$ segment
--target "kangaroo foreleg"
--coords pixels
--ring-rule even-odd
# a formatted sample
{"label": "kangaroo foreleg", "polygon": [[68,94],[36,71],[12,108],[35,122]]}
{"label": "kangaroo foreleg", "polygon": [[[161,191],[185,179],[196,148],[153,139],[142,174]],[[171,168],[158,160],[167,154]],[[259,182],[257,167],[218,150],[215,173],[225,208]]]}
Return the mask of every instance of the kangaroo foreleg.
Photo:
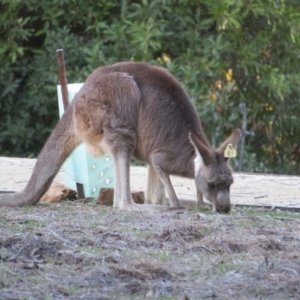
{"label": "kangaroo foreleg", "polygon": [[183,199],[179,199],[180,205],[186,207],[184,208],[191,209],[202,208],[206,206],[203,200],[203,196],[201,192],[199,191],[197,187],[196,186],[197,190],[197,199],[196,201],[192,200]]}
{"label": "kangaroo foreleg", "polygon": [[78,138],[74,133],[72,117],[72,106],[70,105],[66,112],[58,123],[47,141],[40,154],[37,161],[30,179],[27,185],[23,191],[17,193],[0,195],[0,206],[17,206],[32,205],[37,203],[50,186],[55,176],[63,163],[73,150],[80,142]]}
{"label": "kangaroo foreleg", "polygon": [[169,197],[169,202],[171,207],[178,208],[180,207],[180,204],[175,192],[175,191],[170,180],[169,174],[163,171],[159,163],[160,158],[158,155],[158,157],[153,155],[151,159],[153,167],[158,177],[164,186],[167,193]]}
{"label": "kangaroo foreleg", "polygon": [[196,186],[197,190],[197,202],[196,207],[198,208],[205,207],[205,204],[203,200],[203,195]]}
{"label": "kangaroo foreleg", "polygon": [[165,205],[169,205],[169,202],[165,195],[165,188],[162,182],[159,178],[154,168],[149,163],[148,167],[148,171],[147,188],[145,204]]}

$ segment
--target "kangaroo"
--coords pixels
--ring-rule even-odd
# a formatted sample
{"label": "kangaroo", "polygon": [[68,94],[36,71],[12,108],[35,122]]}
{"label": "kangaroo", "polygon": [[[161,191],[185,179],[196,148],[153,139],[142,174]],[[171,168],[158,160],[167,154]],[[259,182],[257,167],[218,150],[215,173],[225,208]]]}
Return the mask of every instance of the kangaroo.
{"label": "kangaroo", "polygon": [[[130,175],[130,161],[133,157],[148,164],[148,180],[145,204],[139,207],[168,205],[172,208],[179,208],[180,204],[170,180],[169,174],[176,175],[195,179],[198,195],[198,200],[202,204],[207,203],[218,212],[230,212],[230,187],[233,181],[232,172],[224,153],[226,147],[230,142],[235,148],[242,132],[237,128],[217,150],[212,149],[202,129],[201,122],[191,101],[180,83],[168,72],[163,68],[140,62],[122,62],[96,69],[87,79],[84,85],[67,108],[40,153],[29,182],[23,191],[13,194],[0,195],[0,206],[19,206],[36,204],[46,191],[65,160],[80,143],[86,143],[91,153],[100,156],[105,152],[109,152],[113,157],[115,169],[115,187],[113,207],[121,209],[136,209],[131,196],[129,179]],[[166,189],[169,199],[164,196]]]}

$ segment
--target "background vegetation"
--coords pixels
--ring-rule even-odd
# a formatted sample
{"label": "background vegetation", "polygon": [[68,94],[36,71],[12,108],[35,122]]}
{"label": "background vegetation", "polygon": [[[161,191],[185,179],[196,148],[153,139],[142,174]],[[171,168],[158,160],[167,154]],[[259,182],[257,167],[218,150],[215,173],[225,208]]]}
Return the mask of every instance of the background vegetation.
{"label": "background vegetation", "polygon": [[247,129],[249,134],[245,136],[246,151],[242,165],[245,171],[299,174],[300,168],[300,110],[299,91],[300,74],[298,66],[300,51],[300,2],[296,0],[144,0],[137,1],[131,0],[55,0],[51,1],[29,0],[0,0],[0,156],[36,156],[58,119],[56,87],[58,83],[56,49],[63,48],[65,52],[68,82],[82,82],[90,72],[98,66],[126,60],[145,61],[163,66],[171,71],[185,87],[197,107],[209,140],[215,147],[235,127],[241,127],[242,116],[239,107],[242,102],[247,106]]}

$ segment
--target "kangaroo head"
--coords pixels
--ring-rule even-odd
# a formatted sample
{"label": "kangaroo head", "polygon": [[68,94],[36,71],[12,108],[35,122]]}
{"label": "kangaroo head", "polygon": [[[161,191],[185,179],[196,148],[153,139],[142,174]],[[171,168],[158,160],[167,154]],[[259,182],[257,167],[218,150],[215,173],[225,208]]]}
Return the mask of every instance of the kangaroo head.
{"label": "kangaroo head", "polygon": [[230,210],[230,187],[233,182],[232,170],[228,162],[228,158],[224,157],[224,152],[228,144],[231,144],[236,147],[241,135],[241,131],[237,128],[222,145],[218,149],[214,150],[210,147],[204,144],[194,133],[190,133],[189,137],[192,144],[194,146],[196,155],[194,160],[195,168],[195,180],[198,190],[202,193],[204,202],[212,206],[212,208],[218,212],[223,212],[228,213]]}

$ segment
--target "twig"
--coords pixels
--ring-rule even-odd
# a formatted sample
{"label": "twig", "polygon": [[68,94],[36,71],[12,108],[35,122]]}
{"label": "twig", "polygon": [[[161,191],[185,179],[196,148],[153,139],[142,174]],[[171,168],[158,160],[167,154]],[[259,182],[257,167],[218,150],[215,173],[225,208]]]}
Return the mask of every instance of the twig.
{"label": "twig", "polygon": [[73,243],[72,242],[61,237],[52,230],[49,231],[58,238],[65,243],[68,243],[74,246],[77,246],[77,244]]}
{"label": "twig", "polygon": [[11,271],[5,267],[1,264],[2,265],[0,265],[2,269],[11,274],[15,276],[18,274],[16,273],[15,273],[12,271]]}

